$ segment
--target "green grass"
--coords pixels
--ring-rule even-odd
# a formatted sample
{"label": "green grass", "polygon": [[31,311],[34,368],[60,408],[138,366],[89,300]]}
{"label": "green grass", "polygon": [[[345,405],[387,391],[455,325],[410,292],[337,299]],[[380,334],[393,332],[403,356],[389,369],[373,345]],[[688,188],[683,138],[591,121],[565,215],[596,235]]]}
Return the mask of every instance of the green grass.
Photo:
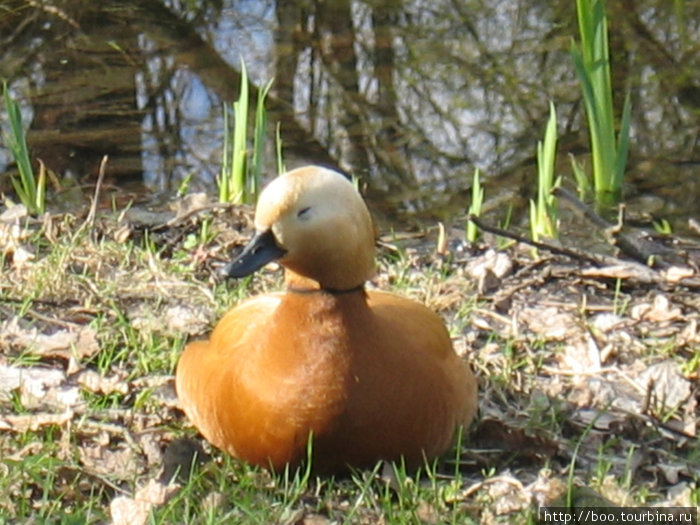
{"label": "green grass", "polygon": [[[111,229],[120,226],[111,216],[102,216],[92,229],[81,229],[81,219],[53,217],[53,242],[49,242],[46,230],[38,229],[23,241],[36,257],[26,268],[13,268],[10,257],[2,262],[0,285],[0,325],[18,316],[21,328],[48,334],[77,327],[93,329],[99,347],[91,355],[67,358],[38,356],[31,346],[14,346],[0,336],[1,362],[35,372],[48,370],[64,374],[66,384],[80,390],[70,421],[43,425],[34,430],[0,429],[0,523],[104,523],[110,521],[109,506],[116,496],[131,495],[158,476],[163,463],[147,452],[150,439],[158,451],[174,439],[197,434],[172,401],[172,374],[186,341],[204,337],[224,312],[246,297],[281,287],[281,273],[261,272],[251,279],[222,283],[213,278],[210,261],[229,250],[230,222],[215,211],[167,232],[136,233],[124,242],[113,242]],[[656,452],[672,465],[675,445],[646,427],[636,441],[625,434],[603,446],[571,421],[577,411],[566,401],[567,387],[585,389],[585,384],[567,374],[563,356],[568,344],[530,333],[526,323],[517,325],[508,312],[494,308],[489,297],[477,295],[475,283],[464,274],[465,261],[435,256],[433,238],[396,235],[393,246],[379,249],[377,276],[372,285],[424,302],[445,320],[456,347],[467,354],[480,380],[481,417],[498,418],[505,431],[515,427],[535,436],[553,439],[561,445],[560,457],[522,465],[515,450],[504,459],[492,459],[476,442],[471,428],[441,462],[412,473],[399,464],[357,471],[344,478],[317,477],[304,468],[275,474],[243,464],[216,450],[209,450],[212,458],[192,474],[170,500],[153,508],[148,523],[297,523],[314,515],[339,523],[472,523],[493,515],[497,523],[529,523],[533,516],[528,503],[533,480],[548,475],[572,486],[589,483],[602,490],[604,480],[616,475],[635,500],[664,501],[664,486],[651,483],[642,470],[630,471],[627,449],[654,438]],[[639,320],[626,326],[637,346],[644,348],[643,359],[683,359],[689,375],[699,366],[679,345],[634,334]],[[64,409],[38,404],[18,390],[0,398],[0,423],[7,417],[61,415]],[[596,288],[595,301],[607,301],[608,310],[626,317],[639,302],[622,285]],[[530,305],[549,300],[552,290],[571,289],[574,284],[538,280],[534,291],[520,287],[514,301]],[[125,384],[126,390],[103,391],[77,381],[83,371]],[[170,309],[184,307],[203,314],[201,323],[170,326]],[[565,309],[584,327],[589,309]],[[513,513],[496,515],[504,501],[515,505]],[[661,417],[683,418],[681,410],[666,410]],[[624,346],[620,362],[635,361]],[[527,267],[522,265],[518,279],[530,279]],[[180,324],[190,316],[189,309],[175,317]],[[697,463],[697,455],[687,454],[683,461]],[[549,372],[558,366],[565,369],[560,376]],[[605,342],[606,333],[596,333],[595,340]],[[504,289],[514,285],[505,278]]]}
{"label": "green grass", "polygon": [[27,209],[32,214],[44,213],[45,205],[46,171],[42,163],[38,177],[34,172],[29,155],[20,109],[18,104],[10,95],[7,84],[3,82],[3,97],[5,109],[8,116],[10,131],[5,137],[5,141],[8,145],[17,166],[19,175],[11,178],[13,187],[20,201]]}
{"label": "green grass", "polygon": [[588,122],[592,159],[594,187],[597,202],[603,204],[617,202],[621,196],[622,185],[628,154],[630,118],[631,107],[629,93],[626,95],[620,123],[619,133],[616,134],[616,121],[614,112],[609,53],[607,20],[603,0],[576,0],[580,39],[580,44],[572,41],[571,52],[575,69],[581,85]]}
{"label": "green grass", "polygon": [[[408,472],[402,464],[377,464],[374,469],[353,472],[346,478],[308,476],[304,469],[270,474],[223,457],[218,462],[193,474],[176,498],[154,512],[152,522],[158,524],[172,523],[176,519],[182,523],[204,522],[213,524],[226,523],[278,523],[295,522],[305,515],[317,515],[342,523],[368,523],[417,524],[424,523],[429,515],[439,516],[439,523],[470,524],[479,522],[469,518],[470,512],[459,504],[459,492],[464,486],[456,487],[437,471],[434,465],[427,465],[416,472]],[[218,494],[217,505],[212,506],[212,493]]]}

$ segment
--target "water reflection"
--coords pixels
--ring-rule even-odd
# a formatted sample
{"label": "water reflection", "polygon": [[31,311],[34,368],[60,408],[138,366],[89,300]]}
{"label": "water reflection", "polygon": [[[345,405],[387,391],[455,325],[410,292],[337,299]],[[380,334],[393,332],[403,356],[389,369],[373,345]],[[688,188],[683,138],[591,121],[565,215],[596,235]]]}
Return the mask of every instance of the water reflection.
{"label": "water reflection", "polygon": [[[116,181],[143,180],[153,189],[169,192],[185,177],[195,173],[195,186],[211,187],[217,173],[222,139],[222,104],[237,98],[239,61],[243,57],[257,86],[275,76],[274,95],[270,100],[270,137],[280,121],[288,166],[311,162],[336,166],[367,179],[371,197],[386,208],[440,216],[466,210],[471,173],[476,165],[485,173],[487,199],[504,190],[516,205],[532,192],[534,145],[544,129],[548,100],[555,101],[560,119],[562,173],[569,173],[567,151],[585,159],[587,143],[580,93],[569,55],[571,37],[576,34],[574,2],[530,0],[349,1],[281,2],[249,0],[220,0],[216,2],[56,0],[39,4],[11,0],[0,16],[0,76],[7,78],[14,94],[22,100],[32,151],[60,176],[71,173],[81,179],[95,174],[102,154],[111,155],[109,172]],[[616,0],[608,2],[616,95],[620,100],[628,87],[633,93],[633,117],[629,198],[648,191],[661,192],[664,204],[659,213],[695,214],[700,191],[697,171],[700,86],[700,5],[694,2]],[[0,150],[0,170],[8,165],[7,151]]]}

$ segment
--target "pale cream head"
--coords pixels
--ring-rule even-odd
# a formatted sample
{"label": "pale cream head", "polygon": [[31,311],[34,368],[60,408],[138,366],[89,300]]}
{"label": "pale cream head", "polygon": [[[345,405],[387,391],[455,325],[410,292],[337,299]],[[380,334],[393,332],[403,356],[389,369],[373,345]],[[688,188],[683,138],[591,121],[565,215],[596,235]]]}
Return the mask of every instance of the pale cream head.
{"label": "pale cream head", "polygon": [[348,290],[359,286],[372,276],[374,271],[374,231],[370,215],[363,200],[351,182],[341,174],[329,169],[313,166],[308,166],[290,171],[276,178],[262,191],[257,204],[255,216],[255,227],[259,232],[271,230],[278,245],[287,251],[280,261],[287,270],[287,281],[298,282],[297,275],[316,281],[321,287],[338,290]]}

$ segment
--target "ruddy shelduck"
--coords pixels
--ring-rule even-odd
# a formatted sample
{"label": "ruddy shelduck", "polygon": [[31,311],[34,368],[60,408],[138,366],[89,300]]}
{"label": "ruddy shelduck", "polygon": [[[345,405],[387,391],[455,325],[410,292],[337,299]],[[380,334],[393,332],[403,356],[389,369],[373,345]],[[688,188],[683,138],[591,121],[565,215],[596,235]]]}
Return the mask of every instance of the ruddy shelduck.
{"label": "ruddy shelduck", "polygon": [[365,290],[364,284],[374,274],[374,231],[368,208],[351,182],[335,171],[313,166],[293,170],[274,179],[260,194],[255,213],[255,236],[241,254],[223,269],[229,277],[242,277],[277,259],[285,269],[286,291],[252,297],[226,313],[207,340],[188,344],[178,364],[176,378],[178,397],[187,416],[209,442],[239,459],[276,470],[303,461],[311,438],[312,466],[322,471],[341,471],[349,467],[368,467],[380,460],[404,460],[411,467],[444,453],[451,445],[457,429],[470,423],[476,411],[477,383],[466,363],[454,352],[444,321],[422,304],[390,293]]}

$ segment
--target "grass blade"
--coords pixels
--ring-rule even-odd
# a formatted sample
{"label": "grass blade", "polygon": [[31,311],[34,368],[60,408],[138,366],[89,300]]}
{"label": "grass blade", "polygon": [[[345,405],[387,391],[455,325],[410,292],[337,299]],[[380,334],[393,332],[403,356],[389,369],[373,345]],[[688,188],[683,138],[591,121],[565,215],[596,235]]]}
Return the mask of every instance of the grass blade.
{"label": "grass blade", "polygon": [[219,202],[228,202],[229,194],[230,153],[229,148],[231,129],[228,109],[225,103],[223,107],[224,125],[224,136],[222,158],[222,164],[220,174],[218,180],[217,180],[219,192]]}
{"label": "grass blade", "polygon": [[558,183],[555,179],[555,168],[557,137],[557,129],[556,112],[554,104],[550,101],[550,115],[545,130],[544,141],[538,141],[537,148],[538,177],[537,194],[537,201],[530,200],[531,233],[533,240],[538,241],[543,237],[554,238],[558,237],[556,199],[551,191]]}
{"label": "grass blade", "polygon": [[45,173],[40,174],[38,181],[32,167],[27,145],[20,108],[16,101],[10,96],[7,84],[3,82],[3,99],[10,126],[10,134],[5,138],[11,153],[17,165],[19,176],[12,176],[11,181],[19,199],[31,213],[43,213],[45,206],[45,186],[46,180]]}
{"label": "grass blade", "polygon": [[239,99],[233,104],[234,112],[234,121],[233,140],[230,183],[229,202],[238,203],[242,203],[245,197],[246,179],[247,125],[248,116],[249,94],[247,71],[243,60],[241,60],[241,79]]}

